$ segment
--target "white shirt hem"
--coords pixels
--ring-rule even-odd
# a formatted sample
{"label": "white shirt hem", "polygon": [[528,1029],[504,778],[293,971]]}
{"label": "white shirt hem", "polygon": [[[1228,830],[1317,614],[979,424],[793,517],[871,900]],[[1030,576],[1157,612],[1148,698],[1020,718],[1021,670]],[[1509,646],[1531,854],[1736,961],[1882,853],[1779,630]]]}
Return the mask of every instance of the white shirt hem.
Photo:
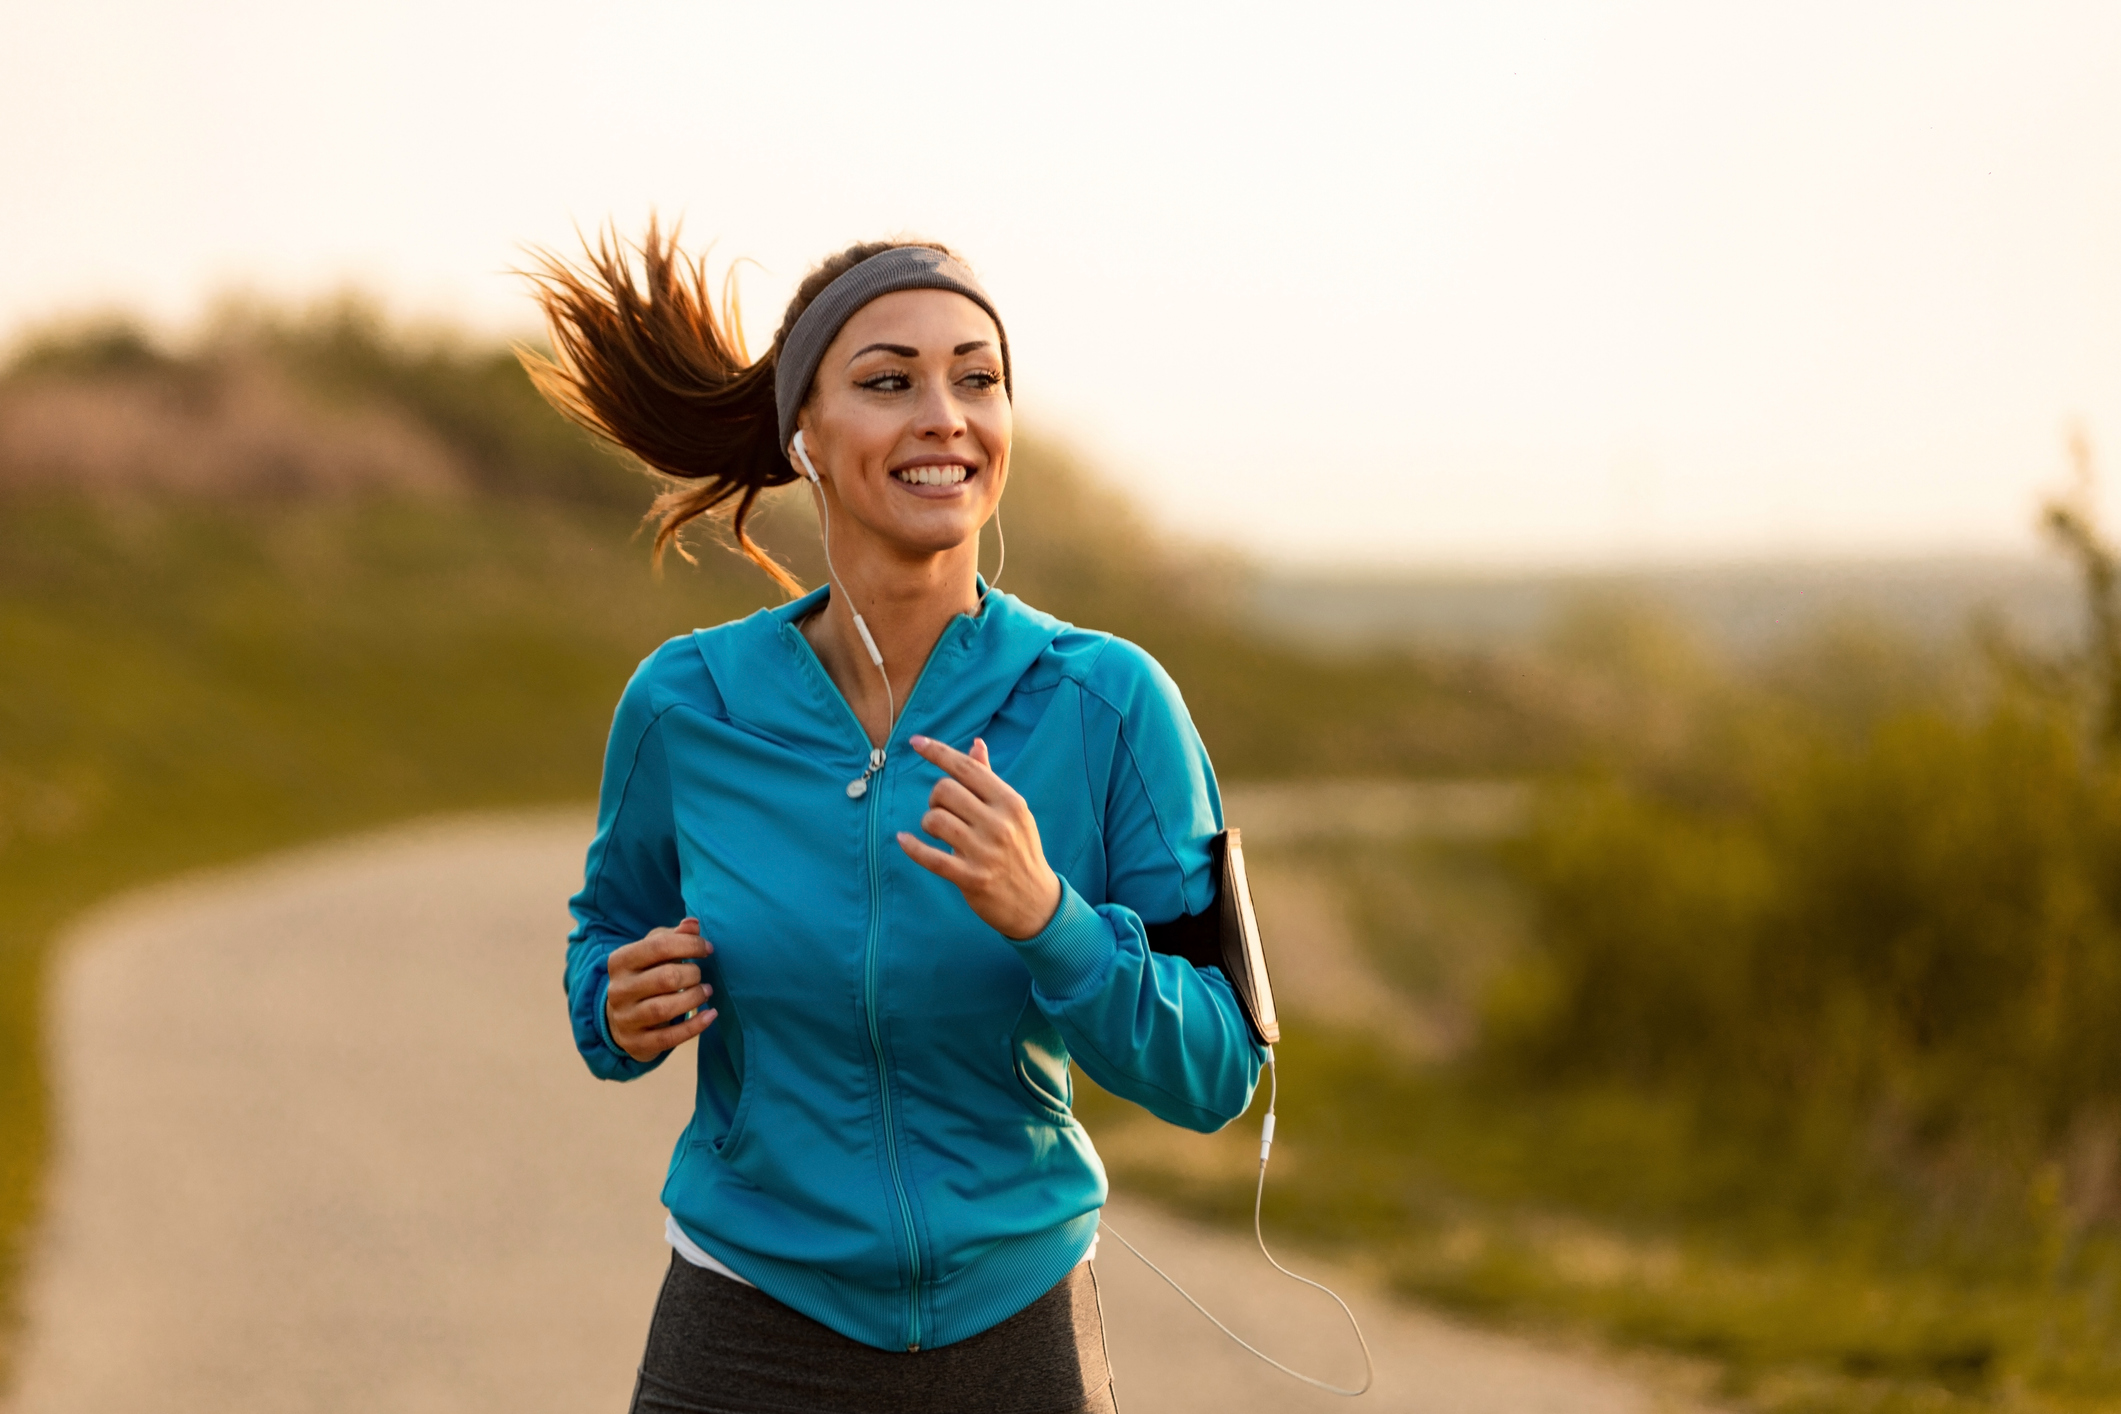
{"label": "white shirt hem", "polygon": [[666,1214],[665,1237],[672,1248],[691,1265],[710,1271],[746,1286],[754,1286],[696,1244],[685,1234],[672,1215]]}

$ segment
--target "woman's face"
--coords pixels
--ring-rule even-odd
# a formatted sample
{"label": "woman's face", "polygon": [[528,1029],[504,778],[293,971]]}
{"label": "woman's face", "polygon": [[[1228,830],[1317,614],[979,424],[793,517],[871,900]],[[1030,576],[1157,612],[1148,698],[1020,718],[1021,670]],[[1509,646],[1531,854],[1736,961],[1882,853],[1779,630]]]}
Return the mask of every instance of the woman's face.
{"label": "woman's face", "polygon": [[909,556],[932,555],[970,542],[994,511],[1006,480],[1013,423],[995,322],[976,303],[949,290],[907,290],[881,296],[855,313],[827,348],[799,421],[805,444],[839,511],[893,550]]}

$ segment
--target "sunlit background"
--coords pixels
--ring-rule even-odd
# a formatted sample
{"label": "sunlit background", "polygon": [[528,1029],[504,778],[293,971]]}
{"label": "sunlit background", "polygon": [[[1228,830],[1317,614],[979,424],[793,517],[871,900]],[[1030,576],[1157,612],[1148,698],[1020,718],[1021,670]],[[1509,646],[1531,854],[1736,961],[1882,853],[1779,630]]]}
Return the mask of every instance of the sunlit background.
{"label": "sunlit background", "polygon": [[975,259],[1010,319],[1027,416],[1070,433],[1167,526],[1308,565],[1507,565],[2028,548],[2030,498],[2060,477],[2064,422],[2121,440],[2121,152],[2121,11],[2104,4],[993,6],[903,13],[864,6],[110,3],[15,7],[0,54],[0,188],[9,194],[0,277],[0,334],[96,305],[139,310],[180,329],[217,293],[362,287],[401,311],[513,334],[533,327],[513,266],[526,242],[567,247],[576,228],[674,213],[721,258],[745,257],[753,329],[767,331],[806,265],[847,241],[909,230],[948,240]]}
{"label": "sunlit background", "polygon": [[[1138,641],[1178,682],[1245,843],[1286,1024],[1268,1238],[1355,1294],[1381,1358],[1377,1411],[1718,1410],[1726,1414],[2072,1414],[2121,1408],[2121,545],[2121,5],[1006,6],[82,3],[7,10],[0,45],[0,1412],[622,1408],[665,1251],[656,1189],[691,1100],[687,1060],[626,1088],[591,1084],[568,1045],[557,977],[612,702],[655,643],[779,598],[706,524],[659,579],[637,529],[652,486],[538,401],[509,345],[542,337],[517,266],[661,213],[740,288],[754,350],[811,262],[855,240],[918,233],[962,248],[1007,314],[1020,389],[1004,588],[1061,617]],[[1073,1105],[1111,1173],[1124,1224],[1245,1329],[1327,1378],[1354,1377],[1335,1311],[1286,1291],[1250,1244],[1258,1114],[1211,1138],[1164,1127],[1078,1076]],[[1253,1366],[1118,1251],[1098,1258],[1124,1408],[1244,1414],[1331,1406]],[[759,535],[808,584],[822,572],[806,501],[769,497]]]}

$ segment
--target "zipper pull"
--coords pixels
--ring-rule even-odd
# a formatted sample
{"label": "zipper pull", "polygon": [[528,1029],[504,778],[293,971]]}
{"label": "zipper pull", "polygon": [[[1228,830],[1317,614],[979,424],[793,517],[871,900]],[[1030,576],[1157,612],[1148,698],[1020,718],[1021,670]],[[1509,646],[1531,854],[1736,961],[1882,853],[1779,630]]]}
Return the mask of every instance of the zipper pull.
{"label": "zipper pull", "polygon": [[859,800],[867,793],[870,777],[882,768],[885,762],[885,750],[881,747],[873,747],[866,767],[861,777],[847,784],[846,793],[849,798]]}

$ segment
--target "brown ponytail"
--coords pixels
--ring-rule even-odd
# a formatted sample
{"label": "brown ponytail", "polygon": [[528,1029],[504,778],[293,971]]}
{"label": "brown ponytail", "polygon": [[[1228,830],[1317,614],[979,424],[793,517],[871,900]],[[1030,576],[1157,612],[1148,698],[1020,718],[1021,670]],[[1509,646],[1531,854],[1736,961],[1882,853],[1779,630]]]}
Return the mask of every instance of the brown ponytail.
{"label": "brown ponytail", "polygon": [[736,547],[793,597],[803,586],[747,533],[746,523],[762,491],[797,479],[777,438],[774,372],[781,347],[805,307],[840,274],[881,251],[912,243],[946,251],[932,242],[894,241],[856,244],[826,259],[802,280],[765,355],[752,364],[743,346],[733,279],[725,283],[719,317],[709,296],[705,262],[679,253],[675,227],[665,237],[653,215],[637,254],[638,278],[630,254],[609,231],[585,246],[586,264],[577,267],[546,251],[536,251],[531,277],[551,334],[552,358],[519,347],[517,354],[537,389],[563,416],[629,452],[667,484],[647,513],[657,523],[652,553],[657,565],[667,547],[694,563],[677,535],[687,522],[727,506]]}

